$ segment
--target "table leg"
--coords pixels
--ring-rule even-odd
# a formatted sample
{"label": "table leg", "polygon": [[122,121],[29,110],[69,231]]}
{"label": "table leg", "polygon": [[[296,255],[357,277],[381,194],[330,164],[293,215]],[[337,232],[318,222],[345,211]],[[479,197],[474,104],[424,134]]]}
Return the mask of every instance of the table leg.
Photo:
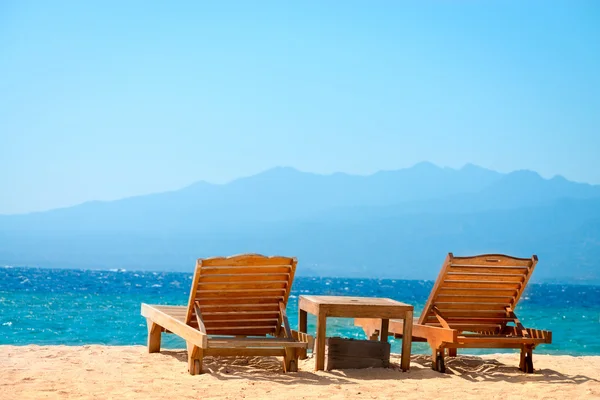
{"label": "table leg", "polygon": [[410,362],[412,338],[413,312],[414,311],[406,311],[404,318],[404,322],[402,342],[401,365],[401,369],[404,371],[408,371],[410,367]]}
{"label": "table leg", "polygon": [[324,370],[325,362],[325,351],[326,329],[326,316],[323,312],[318,312],[317,318],[316,347],[316,354],[315,371]]}
{"label": "table leg", "polygon": [[382,319],[381,322],[380,337],[380,341],[383,342],[387,342],[388,340],[389,326],[389,319]]}
{"label": "table leg", "polygon": [[[303,310],[299,309],[298,320],[298,331],[303,333],[307,333],[307,312]],[[299,349],[299,358],[302,359],[306,359],[307,357],[307,350],[305,349]]]}

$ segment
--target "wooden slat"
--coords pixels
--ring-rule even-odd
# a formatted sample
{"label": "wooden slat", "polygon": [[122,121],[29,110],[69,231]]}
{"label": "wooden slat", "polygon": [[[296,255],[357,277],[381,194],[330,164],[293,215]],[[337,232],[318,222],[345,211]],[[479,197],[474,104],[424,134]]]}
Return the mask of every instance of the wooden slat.
{"label": "wooden slat", "polygon": [[[499,324],[488,324],[466,323],[455,323],[449,322],[449,329],[456,329],[460,331],[480,331],[493,330],[500,329],[501,325]],[[440,323],[432,323],[431,326],[438,326],[443,327]]]}
{"label": "wooden slat", "polygon": [[512,296],[452,296],[444,294],[440,294],[438,297],[439,302],[448,302],[459,303],[463,302],[470,303],[484,302],[489,303],[495,303],[510,304],[513,298]]}
{"label": "wooden slat", "polygon": [[277,323],[277,318],[273,319],[246,319],[224,320],[216,320],[204,321],[205,328],[210,329],[213,327],[233,327],[237,326],[258,327],[265,327],[263,326],[275,327]]}
{"label": "wooden slat", "polygon": [[488,255],[482,255],[467,257],[461,257],[457,256],[453,257],[451,265],[472,265],[495,266],[523,266],[527,267],[531,265],[531,258],[518,258],[506,255],[490,254]]}
{"label": "wooden slat", "polygon": [[200,282],[198,285],[198,291],[232,290],[236,290],[241,289],[245,290],[248,289],[253,290],[276,289],[283,289],[287,286],[287,282],[279,281],[272,281],[250,282],[238,281],[240,282],[232,282],[220,284],[221,283],[204,283]]}
{"label": "wooden slat", "polygon": [[259,311],[278,311],[279,308],[277,303],[273,304],[248,304],[218,305],[206,305],[200,306],[202,313],[221,312],[236,312]]}
{"label": "wooden slat", "polygon": [[[506,317],[506,312],[497,310],[464,310],[454,309],[452,310],[444,310],[443,313],[445,318],[462,317],[502,317],[502,318]],[[433,312],[426,315],[429,316],[434,316]]]}
{"label": "wooden slat", "polygon": [[269,334],[274,332],[274,328],[270,326],[260,327],[248,327],[241,326],[237,327],[215,327],[207,328],[207,334],[221,334],[244,335],[264,335]]}
{"label": "wooden slat", "polygon": [[202,262],[201,258],[196,261],[196,268],[195,268],[190,292],[189,297],[185,322],[189,323],[195,319],[195,314],[194,307],[196,298],[196,294],[198,285],[198,281],[201,275]]}
{"label": "wooden slat", "polygon": [[474,281],[489,282],[487,281],[500,282],[516,282],[520,283],[524,280],[524,275],[518,274],[490,274],[468,273],[447,273],[447,280],[455,280]]}
{"label": "wooden slat", "polygon": [[200,301],[203,298],[220,298],[224,302],[231,298],[249,296],[262,296],[267,297],[282,296],[286,293],[285,289],[234,289],[230,290],[198,290],[197,295]]}
{"label": "wooden slat", "polygon": [[529,271],[529,267],[505,266],[506,267],[498,266],[468,265],[452,265],[449,270],[449,272],[457,273],[461,272],[468,273],[477,273],[510,274],[525,275]]}
{"label": "wooden slat", "polygon": [[442,288],[458,288],[462,289],[467,288],[474,288],[479,289],[483,288],[506,289],[519,289],[521,285],[520,283],[516,283],[497,281],[488,281],[466,280],[461,280],[445,279]]}
{"label": "wooden slat", "polygon": [[[240,330],[259,330],[267,333],[272,332],[274,328],[272,325],[268,325],[252,324],[251,322],[243,321],[233,321],[238,323],[236,324],[216,324],[207,326],[207,332],[216,332],[223,335],[228,334],[235,334],[230,332],[236,332]],[[239,333],[235,333],[236,335]]]}
{"label": "wooden slat", "polygon": [[523,345],[530,344],[541,343],[540,339],[517,337],[505,337],[494,335],[459,335],[458,340],[459,343],[467,344],[468,343],[477,344],[481,344],[485,343],[496,344],[500,348],[503,343],[515,343]]}
{"label": "wooden slat", "polygon": [[213,338],[209,339],[208,346],[210,348],[232,348],[255,347],[271,348],[276,347],[298,347],[300,348],[308,346],[306,342],[299,342],[293,339],[264,337],[266,338]]}
{"label": "wooden slat", "polygon": [[208,267],[203,267],[202,273],[204,276],[218,274],[218,275],[225,274],[236,274],[234,275],[243,274],[289,274],[291,271],[291,265],[265,265],[263,266],[230,266]]}
{"label": "wooden slat", "polygon": [[507,296],[514,297],[517,293],[517,289],[501,289],[487,288],[475,287],[473,288],[442,288],[439,293],[439,295],[477,296]]}
{"label": "wooden slat", "polygon": [[199,280],[200,284],[209,283],[223,283],[252,282],[287,282],[289,278],[289,274],[273,274],[269,273],[265,274],[243,274],[218,274],[201,276]]}
{"label": "wooden slat", "polygon": [[279,312],[270,312],[255,311],[251,312],[246,312],[224,313],[203,313],[202,317],[206,325],[211,321],[216,320],[239,320],[262,319],[271,319],[279,317]]}
{"label": "wooden slat", "polygon": [[268,266],[291,265],[294,258],[277,256],[267,257],[256,254],[244,254],[228,257],[219,257],[203,259],[202,264],[207,267],[222,266]]}
{"label": "wooden slat", "polygon": [[[283,296],[261,297],[249,297],[248,298],[249,294],[244,292],[242,293],[236,293],[235,295],[230,293],[225,304],[229,305],[244,304],[273,304],[277,305],[281,301],[283,300]],[[196,300],[201,306],[216,305],[224,305],[223,299],[219,298],[200,298]]]}
{"label": "wooden slat", "polygon": [[209,348],[204,350],[204,355],[207,356],[237,357],[241,356],[245,357],[264,356],[285,356],[285,348]]}
{"label": "wooden slat", "polygon": [[[457,323],[492,323],[497,324],[495,323],[502,324],[512,321],[512,319],[505,317],[475,317],[471,314],[467,317],[447,317],[446,320],[448,324]],[[431,315],[426,318],[428,323],[437,323],[436,316]]]}
{"label": "wooden slat", "polygon": [[506,305],[502,303],[466,303],[468,302],[461,303],[457,303],[437,302],[436,305],[438,309],[442,311],[442,314],[446,310],[462,309],[465,310],[505,310]]}

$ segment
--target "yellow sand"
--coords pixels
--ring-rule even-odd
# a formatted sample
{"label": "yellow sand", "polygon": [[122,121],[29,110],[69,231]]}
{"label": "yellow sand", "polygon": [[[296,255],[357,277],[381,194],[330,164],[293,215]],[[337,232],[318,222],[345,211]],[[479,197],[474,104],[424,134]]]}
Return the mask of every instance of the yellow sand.
{"label": "yellow sand", "polygon": [[464,400],[473,398],[516,399],[530,398],[565,399],[600,398],[600,356],[589,357],[556,356],[534,355],[536,373],[531,375],[522,374],[517,368],[518,358],[516,354],[496,354],[482,357],[464,356],[446,362],[450,373],[440,374],[431,370],[429,356],[413,355],[410,372],[404,373],[396,368],[400,358],[392,356],[395,368],[313,372],[313,359],[301,360],[299,373],[283,374],[279,358],[205,358],[204,375],[190,376],[186,370],[186,352],[182,350],[150,354],[141,346],[114,347],[100,346],[31,346],[0,346],[0,399],[78,399],[83,398],[112,399],[255,399],[259,398],[302,399],[324,398],[329,399],[362,398],[419,399],[439,398]]}

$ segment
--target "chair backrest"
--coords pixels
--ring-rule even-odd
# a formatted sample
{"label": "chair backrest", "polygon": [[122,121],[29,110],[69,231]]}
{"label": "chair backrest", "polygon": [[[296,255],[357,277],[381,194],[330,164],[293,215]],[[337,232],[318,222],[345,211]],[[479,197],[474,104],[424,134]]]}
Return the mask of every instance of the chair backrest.
{"label": "chair backrest", "polygon": [[286,307],[294,276],[297,263],[297,258],[276,256],[268,257],[257,254],[244,254],[235,256],[198,259],[193,279],[186,319],[187,325],[198,327],[194,304],[198,305],[204,325],[208,334],[215,335],[258,336],[278,333],[281,326],[280,301]]}
{"label": "chair backrest", "polygon": [[419,324],[442,326],[435,313],[440,314],[446,321],[450,328],[465,331],[483,333],[492,333],[499,332],[511,319],[507,312],[507,307],[513,310],[523,293],[537,262],[537,256],[533,254],[532,258],[517,258],[505,255],[490,254],[467,257],[456,257],[450,252],[444,263],[419,320]]}

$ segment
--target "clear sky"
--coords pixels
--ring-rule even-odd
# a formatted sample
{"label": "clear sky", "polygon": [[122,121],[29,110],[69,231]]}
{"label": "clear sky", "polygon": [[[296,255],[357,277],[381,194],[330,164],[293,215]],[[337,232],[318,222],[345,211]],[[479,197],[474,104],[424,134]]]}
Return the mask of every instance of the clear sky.
{"label": "clear sky", "polygon": [[557,173],[573,180],[600,184],[600,1],[531,2],[511,1],[370,2],[333,1],[267,2],[55,1],[0,0],[0,213],[26,212],[70,205],[93,199],[112,199],[179,188],[198,180],[223,182],[276,166],[288,166],[319,173],[343,172],[366,174],[382,169],[398,169],[426,160],[442,166],[459,167],[468,162],[501,171],[532,169],[549,178]]}

